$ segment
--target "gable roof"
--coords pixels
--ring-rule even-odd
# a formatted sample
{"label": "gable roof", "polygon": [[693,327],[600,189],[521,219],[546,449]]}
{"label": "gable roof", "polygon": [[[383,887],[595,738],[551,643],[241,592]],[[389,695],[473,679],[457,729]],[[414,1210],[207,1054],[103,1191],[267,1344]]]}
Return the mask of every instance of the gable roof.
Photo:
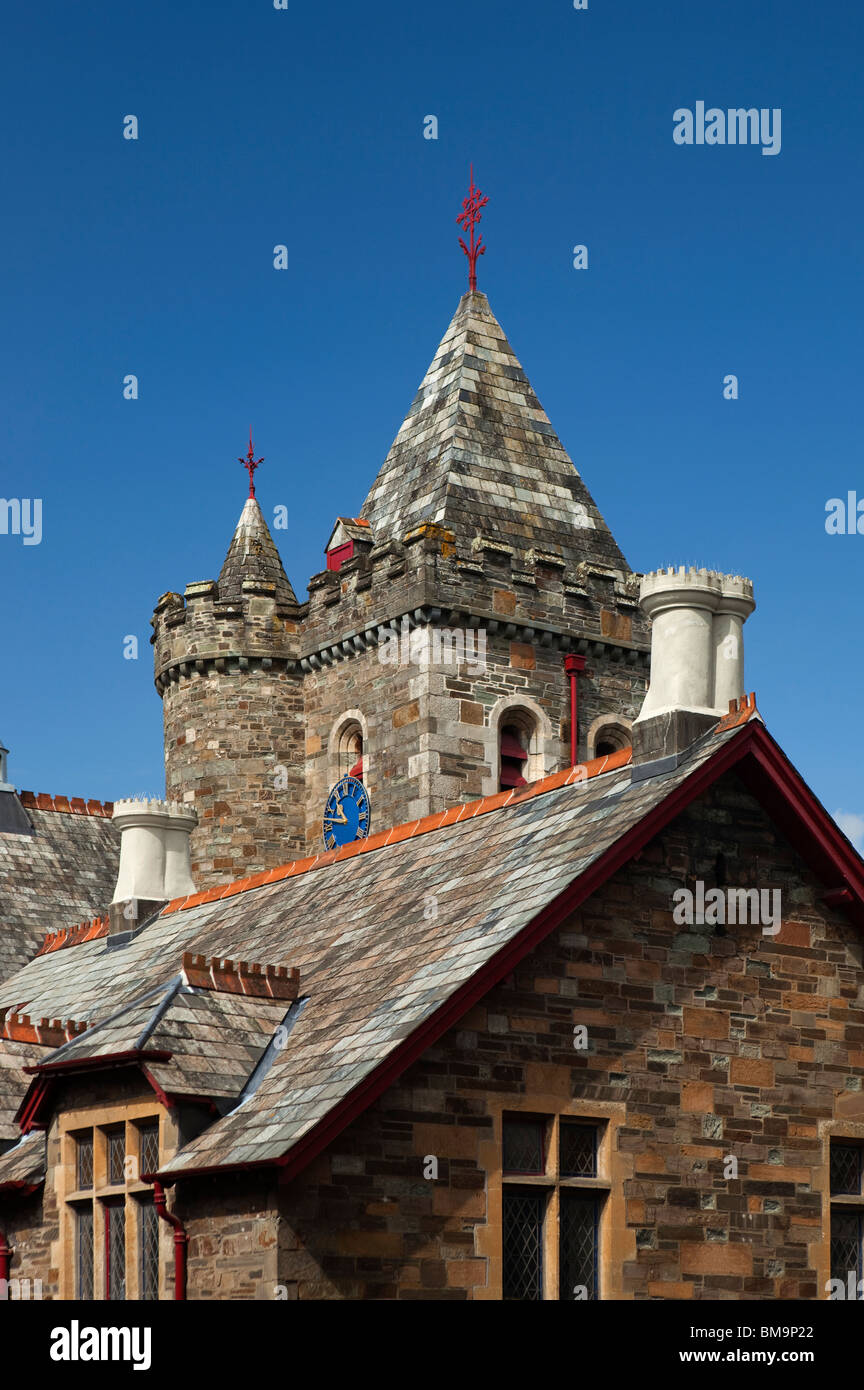
{"label": "gable roof", "polygon": [[[264,885],[164,913],[120,951],[95,940],[34,961],[0,991],[0,1007],[27,997],[31,1014],[98,1019],[175,977],[183,952],[247,953],[299,967],[306,1004],[257,1087],[164,1166],[165,1179],[213,1169],[278,1163],[289,1176],[298,1170],[568,915],[691,802],[731,769],[784,818],[787,835],[852,915],[864,926],[864,864],[756,718],[700,739],[675,769],[634,780],[627,766],[585,781],[551,787],[363,854],[355,853]],[[67,1045],[68,1050],[86,1045],[86,1035]]]}
{"label": "gable roof", "polygon": [[573,568],[582,561],[629,573],[629,568],[595,503],[552,427],[484,294],[477,292],[464,295],[362,508],[362,517],[370,522],[377,543],[399,539],[426,522],[447,528],[468,552],[476,536],[492,537],[519,550],[552,551]]}

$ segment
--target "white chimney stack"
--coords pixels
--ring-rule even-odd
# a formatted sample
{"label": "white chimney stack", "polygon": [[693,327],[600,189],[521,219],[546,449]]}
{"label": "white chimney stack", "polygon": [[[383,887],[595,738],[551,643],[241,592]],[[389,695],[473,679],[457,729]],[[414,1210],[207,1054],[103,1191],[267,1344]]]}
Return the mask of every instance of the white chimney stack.
{"label": "white chimney stack", "polygon": [[751,580],[707,570],[681,567],[655,571],[642,577],[639,602],[652,621],[650,686],[634,726],[634,758],[642,761],[681,751],[729,710],[729,701],[743,695],[743,624],[755,607]]}
{"label": "white chimney stack", "polygon": [[[191,875],[189,837],[197,822],[197,812],[179,805],[158,800],[130,800],[115,801],[112,819],[121,834],[118,876],[112,901],[111,931],[130,930],[144,916],[166,901],[195,892],[195,885]],[[132,904],[132,909],[124,908],[121,915],[120,904]]]}

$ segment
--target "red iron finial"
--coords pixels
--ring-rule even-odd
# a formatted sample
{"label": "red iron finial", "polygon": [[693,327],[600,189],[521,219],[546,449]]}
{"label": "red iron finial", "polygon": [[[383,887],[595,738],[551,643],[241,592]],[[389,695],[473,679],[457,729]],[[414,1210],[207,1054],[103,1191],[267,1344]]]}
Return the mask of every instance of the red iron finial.
{"label": "red iron finial", "polygon": [[482,219],[480,210],[490,200],[473,185],[473,163],[470,170],[469,196],[463,202],[463,211],[456,220],[470,236],[470,246],[467,246],[461,235],[458,240],[469,261],[469,289],[472,294],[477,290],[476,263],[479,255],[485,254],[486,248],[482,241],[482,235],[478,235],[475,241],[475,226]]}
{"label": "red iron finial", "polygon": [[255,499],[255,490],[253,477],[255,469],[265,460],[261,458],[256,461],[254,458],[254,449],[252,441],[252,432],[250,427],[249,449],[246,458],[240,457],[238,461],[249,471],[249,498]]}

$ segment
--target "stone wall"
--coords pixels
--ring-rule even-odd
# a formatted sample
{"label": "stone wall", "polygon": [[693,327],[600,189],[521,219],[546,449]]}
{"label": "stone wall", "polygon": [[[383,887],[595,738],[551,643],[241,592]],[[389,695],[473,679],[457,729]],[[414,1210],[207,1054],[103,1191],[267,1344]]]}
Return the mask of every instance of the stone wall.
{"label": "stone wall", "polygon": [[[608,1190],[601,1226],[602,1292],[609,1299],[810,1299],[823,1296],[828,1276],[828,1141],[831,1133],[864,1142],[864,1023],[860,936],[844,917],[823,905],[824,886],[816,881],[736,778],[730,775],[657,837],[426,1053],[297,1178],[277,1189],[274,1175],[235,1174],[181,1184],[175,1202],[189,1234],[189,1298],[492,1299],[501,1298],[501,1120],[506,1112],[595,1119],[603,1130],[600,1177]],[[689,927],[674,923],[672,894],[693,882],[781,890],[783,909],[781,934],[765,934],[759,926]],[[16,1251],[12,1273],[44,1280],[49,1297],[57,1219],[53,1177],[48,1180],[42,1223],[34,1199],[0,1198],[0,1218]],[[68,1093],[65,1104],[117,1098],[117,1083],[92,1078],[86,1091]],[[170,1237],[163,1237],[163,1288],[171,1289]],[[574,1027],[587,1027],[588,1050],[574,1050]],[[438,1161],[437,1179],[423,1176],[430,1156]]]}

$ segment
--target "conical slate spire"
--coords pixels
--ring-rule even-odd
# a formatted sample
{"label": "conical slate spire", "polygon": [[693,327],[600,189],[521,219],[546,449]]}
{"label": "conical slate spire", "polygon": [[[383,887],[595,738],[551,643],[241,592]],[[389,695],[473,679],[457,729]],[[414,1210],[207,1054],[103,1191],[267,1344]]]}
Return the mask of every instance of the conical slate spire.
{"label": "conical slate spire", "polygon": [[254,497],[249,497],[244,506],[218,580],[219,596],[221,600],[240,601],[242,594],[243,580],[262,580],[276,583],[276,601],[296,603],[296,597],[258,503]]}
{"label": "conical slate spire", "polygon": [[377,541],[400,538],[424,522],[448,527],[468,549],[476,536],[490,537],[522,550],[558,551],[570,567],[584,561],[630,572],[604,520],[544,412],[483,293],[465,294],[360,513],[371,524]]}

